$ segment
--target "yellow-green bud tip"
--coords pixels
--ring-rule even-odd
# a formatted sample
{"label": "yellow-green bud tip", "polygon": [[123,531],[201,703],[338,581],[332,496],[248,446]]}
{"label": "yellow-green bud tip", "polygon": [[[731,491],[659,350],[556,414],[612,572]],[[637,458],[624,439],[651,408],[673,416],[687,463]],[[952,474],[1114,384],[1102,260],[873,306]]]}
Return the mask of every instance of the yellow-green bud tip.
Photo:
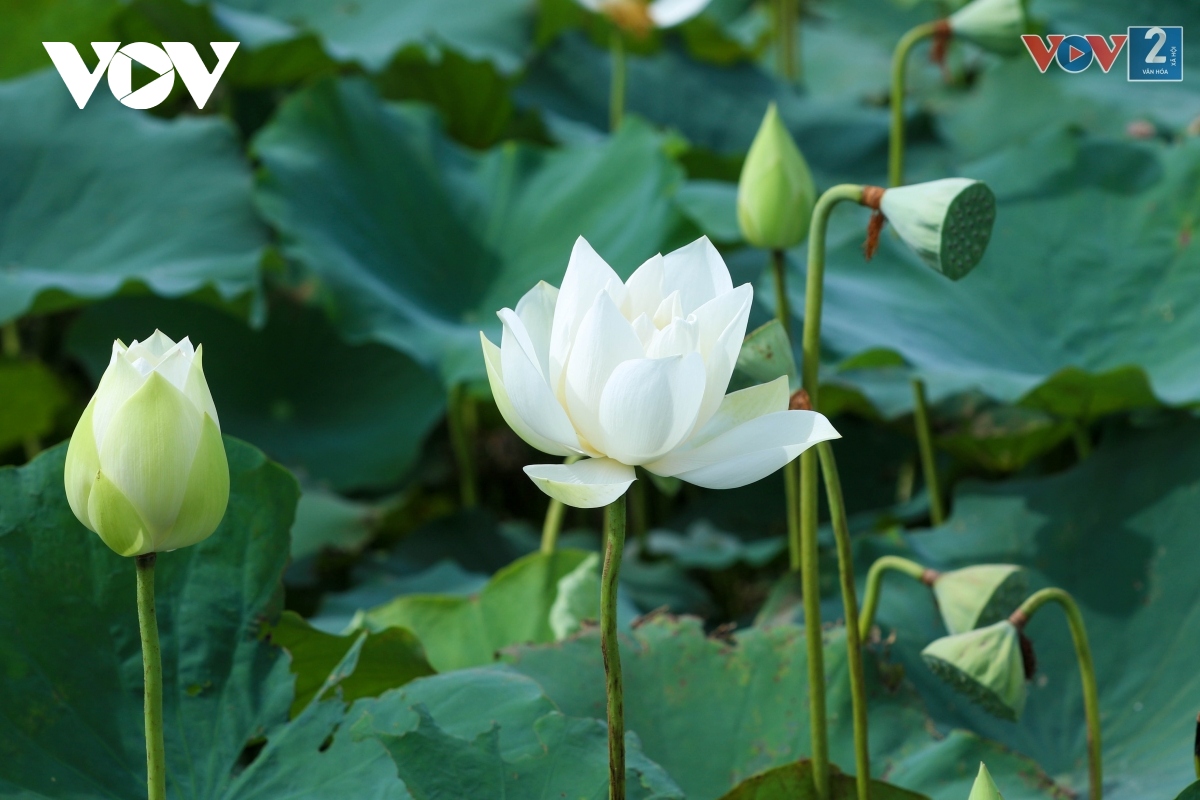
{"label": "yellow-green bud tip", "polygon": [[807,236],[816,195],[816,190],[808,165],[779,116],[776,106],[773,102],[768,108],[748,153],[739,179],[737,207],[739,225],[746,241],[754,246],[767,249],[787,249],[800,243]]}
{"label": "yellow-green bud tip", "polygon": [[981,762],[979,772],[971,791],[968,800],[1004,800],[984,763]]}

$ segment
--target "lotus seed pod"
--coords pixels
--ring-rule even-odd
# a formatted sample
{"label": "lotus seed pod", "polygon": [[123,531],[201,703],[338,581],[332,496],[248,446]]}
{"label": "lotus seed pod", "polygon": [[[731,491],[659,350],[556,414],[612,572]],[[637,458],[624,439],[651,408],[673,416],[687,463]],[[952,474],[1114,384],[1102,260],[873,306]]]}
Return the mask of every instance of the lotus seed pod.
{"label": "lotus seed pod", "polygon": [[739,180],[737,203],[738,221],[745,240],[756,247],[768,249],[787,249],[800,243],[807,236],[816,196],[816,190],[808,165],[779,116],[773,102],[769,107],[748,153]]}
{"label": "lotus seed pod", "polygon": [[1025,0],[974,0],[961,8],[948,18],[948,23],[954,35],[972,42],[985,49],[999,54],[1010,55],[1022,51],[1021,35],[1027,32],[1028,20],[1025,8]]}
{"label": "lotus seed pod", "polygon": [[952,634],[962,633],[1000,621],[1026,597],[1028,586],[1027,575],[1022,568],[1012,565],[993,564],[973,566],[940,574],[933,586],[941,615],[948,631]]}
{"label": "lotus seed pod", "polygon": [[931,267],[952,280],[958,280],[971,271],[981,260],[990,238],[995,218],[995,197],[985,183],[964,178],[952,178],[888,189],[884,193],[878,207],[901,239]]}
{"label": "lotus seed pod", "polygon": [[1019,718],[1026,700],[1026,679],[1019,632],[1011,622],[1005,620],[989,626],[935,640],[922,651],[923,658],[934,673],[989,712],[1000,718],[1015,721]]}
{"label": "lotus seed pod", "polygon": [[1003,800],[1003,796],[999,791],[984,763],[981,762],[979,772],[973,786],[970,794],[967,800]]}
{"label": "lotus seed pod", "polygon": [[115,341],[110,363],[74,431],[67,452],[64,474],[66,496],[74,515],[119,555],[132,556],[173,550],[199,542],[212,534],[225,514],[229,493],[229,472],[215,408],[202,369],[202,348],[193,349],[187,337],[177,343],[157,330],[148,340],[127,346]]}

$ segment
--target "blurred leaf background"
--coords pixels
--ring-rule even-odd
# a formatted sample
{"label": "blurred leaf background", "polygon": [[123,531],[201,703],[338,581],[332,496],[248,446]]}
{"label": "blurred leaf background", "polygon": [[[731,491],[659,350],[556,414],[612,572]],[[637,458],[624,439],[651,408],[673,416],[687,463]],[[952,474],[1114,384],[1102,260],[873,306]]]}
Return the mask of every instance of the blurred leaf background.
{"label": "blurred leaf background", "polygon": [[[120,605],[78,608],[62,599],[61,573],[30,571],[30,529],[62,549],[68,570],[107,562],[57,497],[53,465],[107,362],[113,338],[145,338],[155,329],[205,345],[205,368],[226,434],[249,442],[291,472],[298,484],[235,443],[235,509],[270,490],[255,545],[212,539],[211,580],[162,601],[190,619],[208,615],[230,644],[198,644],[195,655],[237,675],[238,720],[219,720],[211,772],[171,789],[180,797],[276,796],[289,764],[305,764],[309,796],[436,797],[439,764],[506,766],[514,775],[543,776],[582,752],[575,791],[587,797],[605,780],[599,652],[591,628],[560,644],[549,622],[562,583],[599,545],[599,514],[569,509],[559,554],[535,554],[547,501],[520,469],[547,460],[508,431],[491,401],[477,338],[538,279],[559,284],[575,237],[583,234],[623,277],[649,256],[707,235],[721,248],[736,282],[756,286],[751,330],[770,318],[775,304],[764,253],[743,245],[733,212],[740,165],[768,102],[775,102],[823,188],[845,181],[885,184],[889,54],[904,31],[955,6],[941,0],[805,0],[799,29],[804,78],[794,85],[776,77],[766,2],[718,0],[681,28],[655,34],[629,55],[627,119],[617,134],[607,131],[609,66],[603,27],[570,0],[230,0],[0,0],[0,463],[32,466],[0,473],[1,668],[16,688],[0,693],[0,787],[42,796],[138,796],[137,709],[128,641],[115,645],[108,700],[72,680],[71,634],[48,616],[42,640],[14,610],[52,601],[106,629]],[[958,284],[935,275],[886,234],[872,263],[860,257],[865,216],[841,211],[831,225],[822,348],[823,397],[835,424],[860,573],[877,554],[903,552],[937,566],[1010,560],[1077,594],[1093,635],[1106,731],[1108,797],[1171,797],[1191,779],[1191,728],[1200,700],[1192,654],[1197,603],[1195,520],[1200,518],[1200,244],[1200,93],[1195,84],[1136,84],[1094,68],[1077,76],[953,44],[945,70],[914,56],[906,107],[910,181],[960,174],[989,181],[998,198],[996,231],[982,265]],[[786,564],[781,476],[722,493],[646,481],[623,580],[633,797],[718,798],[749,776],[807,754],[802,655]],[[1009,799],[1072,796],[1086,786],[1079,684],[1060,622],[1039,619],[1031,631],[1043,662],[1024,723],[991,721],[944,692],[916,655],[940,631],[921,587],[888,586],[871,655],[873,760],[880,778],[936,798],[964,798],[982,758]],[[146,113],[119,106],[101,82],[84,111],[76,108],[40,43],[71,40],[94,67],[89,41],[193,41],[211,69],[210,40],[242,43],[203,111],[178,82],[168,101]],[[1200,26],[1200,7],[1188,0],[1031,0],[1041,31],[1118,34],[1131,24]],[[952,519],[930,531],[912,430],[911,377],[927,383],[941,470],[953,488]],[[834,761],[849,767],[849,702],[836,626],[829,632]],[[20,759],[60,736],[55,714],[111,725],[112,752],[95,740]],[[464,504],[447,398],[460,405],[479,500]],[[788,253],[792,309],[803,309],[804,247]],[[180,704],[223,684],[214,674],[180,683]],[[231,617],[223,583],[259,593]],[[294,661],[246,632],[272,624]],[[373,631],[363,643],[331,638],[351,625]],[[841,609],[828,567],[827,622]],[[249,537],[239,510],[225,526]],[[668,610],[634,630],[634,616]]]}

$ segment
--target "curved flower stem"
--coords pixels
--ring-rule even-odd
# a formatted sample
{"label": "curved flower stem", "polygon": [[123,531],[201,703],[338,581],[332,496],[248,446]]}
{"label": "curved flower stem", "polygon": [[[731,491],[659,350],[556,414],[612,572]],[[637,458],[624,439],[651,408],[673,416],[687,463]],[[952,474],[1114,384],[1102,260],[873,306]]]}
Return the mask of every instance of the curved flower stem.
{"label": "curved flower stem", "polygon": [[473,410],[464,387],[460,383],[450,389],[448,401],[447,420],[452,444],[459,472],[460,494],[462,507],[472,507],[476,505],[478,497],[471,438],[472,431],[471,418]]}
{"label": "curved flower stem", "polygon": [[849,527],[834,452],[828,442],[821,442],[817,447],[831,515],[838,556],[840,581],[844,607],[848,671],[851,687],[857,796],[859,800],[869,800],[870,775],[867,696],[863,665],[855,582]]}
{"label": "curved flower stem", "polygon": [[1076,653],[1080,671],[1086,720],[1089,763],[1090,795],[1091,800],[1102,800],[1102,759],[1101,728],[1097,687],[1092,657],[1083,617],[1077,604],[1066,591],[1056,588],[1048,588],[1036,592],[1023,602],[1014,616],[1022,615],[1027,619],[1032,617],[1040,607],[1048,602],[1057,602],[1063,609],[1067,618]]}
{"label": "curved flower stem", "polygon": [[889,186],[898,186],[903,183],[904,161],[904,114],[903,110],[906,82],[906,63],[908,55],[914,45],[921,40],[932,36],[938,27],[935,21],[916,26],[903,35],[897,44],[893,54],[891,96],[891,125],[889,147]]}
{"label": "curved flower stem", "polygon": [[154,590],[154,569],[156,561],[156,553],[136,556],[137,582],[137,600],[144,669],[144,705],[148,800],[165,800],[165,759],[163,733],[161,656],[158,635]]}
{"label": "curved flower stem", "polygon": [[[795,460],[785,465],[784,473],[790,569],[797,572],[801,566],[800,517],[799,496],[799,466]],[[771,263],[776,304],[776,317],[783,327],[790,347],[791,343],[791,325],[790,310],[786,282],[786,253],[780,249],[773,249],[771,253]]]}
{"label": "curved flower stem", "polygon": [[[811,448],[800,455],[800,509],[801,569],[808,661],[813,772],[817,799],[826,800],[830,797],[830,784],[821,617],[817,533],[818,490],[817,451]],[[815,203],[809,237],[804,324],[802,338],[802,386],[807,391],[813,409],[818,411],[818,379],[820,352],[820,332],[826,235],[829,215],[835,205],[843,201],[861,202],[864,188],[860,185],[842,184],[828,189]]]}
{"label": "curved flower stem", "polygon": [[883,556],[875,561],[869,569],[867,577],[862,612],[859,618],[859,638],[865,641],[869,635],[879,603],[883,574],[890,570],[901,572],[916,580],[923,580],[928,571],[925,567],[918,563],[898,556]]}
{"label": "curved flower stem", "polygon": [[925,483],[929,501],[929,510],[931,522],[935,526],[941,525],[946,518],[940,490],[936,460],[928,414],[924,382],[919,378],[913,378],[912,383],[914,395],[914,421]]}
{"label": "curved flower stem", "polygon": [[797,6],[798,0],[777,0],[776,6],[777,66],[780,77],[786,82],[790,83],[796,80],[796,25],[799,12]]}
{"label": "curved flower stem", "polygon": [[[540,552],[544,554],[549,554],[555,551],[565,511],[565,506],[561,501],[552,498],[549,503],[543,525]],[[580,455],[571,455],[564,460],[564,464],[568,465],[576,463],[580,459]]]}
{"label": "curved flower stem", "polygon": [[626,63],[624,45],[620,31],[614,26],[610,39],[611,69],[610,98],[609,110],[610,118],[610,131],[614,133],[619,129],[623,118],[625,99],[626,75]]}
{"label": "curved flower stem", "polygon": [[619,574],[624,545],[626,521],[626,499],[624,494],[607,507],[605,516],[607,531],[601,586],[601,644],[606,683],[610,784],[609,800],[625,800],[625,766],[623,700],[623,686],[616,621]]}

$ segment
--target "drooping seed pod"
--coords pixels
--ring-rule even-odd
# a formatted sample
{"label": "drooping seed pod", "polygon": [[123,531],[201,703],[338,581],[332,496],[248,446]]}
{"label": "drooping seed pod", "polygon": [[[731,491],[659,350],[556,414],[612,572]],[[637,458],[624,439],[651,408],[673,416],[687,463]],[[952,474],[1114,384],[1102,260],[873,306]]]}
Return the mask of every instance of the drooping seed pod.
{"label": "drooping seed pod", "polygon": [[1027,689],[1019,630],[1007,619],[989,626],[937,639],[922,650],[922,657],[931,670],[955,689],[997,717],[1014,721],[1019,718],[1025,705]]}
{"label": "drooping seed pod", "polygon": [[943,621],[951,634],[961,633],[989,625],[1006,618],[1011,610],[1023,600],[1028,591],[1028,578],[1024,570],[1016,565],[990,564],[972,566],[957,570],[941,573],[934,582],[933,589]]}
{"label": "drooping seed pod", "polygon": [[932,268],[953,280],[961,279],[979,263],[989,242],[996,215],[995,195],[983,182],[962,178],[951,178],[887,189],[879,202],[879,209],[902,240]]}
{"label": "drooping seed pod", "polygon": [[1019,53],[1023,49],[1021,35],[1027,32],[1028,18],[1024,0],[974,0],[953,13],[947,20],[949,27],[955,37],[965,39],[991,52],[1003,55]]}

